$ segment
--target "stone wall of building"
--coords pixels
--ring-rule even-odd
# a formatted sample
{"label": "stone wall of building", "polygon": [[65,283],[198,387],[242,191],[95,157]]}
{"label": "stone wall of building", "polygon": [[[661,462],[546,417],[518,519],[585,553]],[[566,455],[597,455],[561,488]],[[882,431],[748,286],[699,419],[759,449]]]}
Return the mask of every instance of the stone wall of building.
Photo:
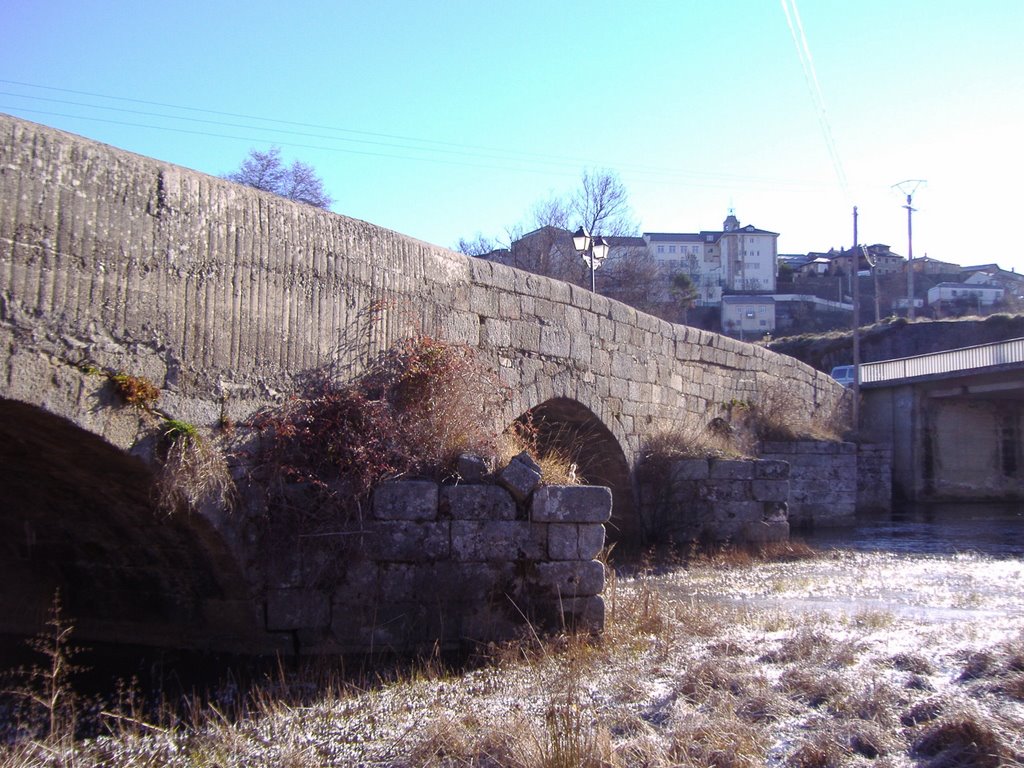
{"label": "stone wall of building", "polygon": [[695,541],[729,541],[762,542],[788,539],[787,501],[790,496],[790,467],[785,460],[732,460],[712,458],[670,460],[641,466],[639,481],[640,507],[647,538],[653,543],[684,544]]}
{"label": "stone wall of building", "polygon": [[806,441],[767,441],[761,444],[760,458],[788,462],[790,468],[789,523],[794,530],[825,526],[847,525],[854,521],[857,505],[858,481],[857,452],[854,442]]}
{"label": "stone wall of building", "polygon": [[604,623],[604,565],[597,559],[605,543],[604,523],[611,517],[611,493],[599,486],[542,486],[521,503],[503,486],[482,483],[445,486],[427,480],[385,483],[375,491],[368,519],[340,524],[329,534],[276,541],[276,560],[269,568],[266,598],[266,630],[293,640],[296,654],[402,652],[436,648],[449,649],[515,637],[533,629],[542,632],[573,626],[599,630]]}

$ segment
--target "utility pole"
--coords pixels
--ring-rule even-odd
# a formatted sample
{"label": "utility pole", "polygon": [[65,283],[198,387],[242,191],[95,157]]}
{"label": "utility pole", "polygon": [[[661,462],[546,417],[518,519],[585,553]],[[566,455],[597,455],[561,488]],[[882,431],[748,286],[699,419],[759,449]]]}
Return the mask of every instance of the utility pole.
{"label": "utility pole", "polygon": [[858,207],[853,205],[853,245],[851,249],[852,261],[853,286],[852,290],[853,300],[853,364],[854,368],[853,389],[852,424],[855,433],[859,432],[860,369],[860,315],[859,292],[859,272],[860,252],[858,242]]}
{"label": "utility pole", "polygon": [[906,205],[902,206],[907,210],[908,249],[907,276],[908,320],[913,321],[915,317],[914,306],[914,278],[912,236],[912,213],[916,210],[912,206],[912,198],[917,189],[926,182],[920,179],[910,179],[898,183],[892,186],[906,194]]}

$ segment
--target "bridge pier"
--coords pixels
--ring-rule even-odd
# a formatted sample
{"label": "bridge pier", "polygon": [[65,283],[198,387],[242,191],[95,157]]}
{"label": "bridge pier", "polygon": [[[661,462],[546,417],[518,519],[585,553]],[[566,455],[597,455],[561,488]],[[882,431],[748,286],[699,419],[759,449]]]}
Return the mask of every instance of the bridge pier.
{"label": "bridge pier", "polygon": [[1010,372],[999,372],[981,376],[923,380],[864,389],[861,431],[868,438],[891,443],[893,447],[892,476],[894,499],[913,502],[946,501],[1024,500],[1024,394],[1018,374]]}

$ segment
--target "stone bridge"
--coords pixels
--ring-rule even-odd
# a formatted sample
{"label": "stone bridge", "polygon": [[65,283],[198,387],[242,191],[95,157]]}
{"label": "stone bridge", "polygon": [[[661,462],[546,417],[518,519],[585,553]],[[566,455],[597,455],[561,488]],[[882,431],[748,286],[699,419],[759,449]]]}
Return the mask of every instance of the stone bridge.
{"label": "stone bridge", "polygon": [[575,286],[465,256],[384,229],[0,114],[0,528],[0,632],[35,628],[54,588],[63,587],[88,634],[154,644],[245,649],[262,645],[244,640],[266,607],[253,575],[253,526],[241,524],[246,510],[207,509],[167,519],[154,515],[148,491],[158,427],[147,413],[123,406],[99,370],[145,377],[158,385],[163,413],[190,422],[213,435],[294,393],[303,376],[328,366],[353,373],[394,342],[417,332],[474,347],[493,365],[513,395],[499,418],[502,427],[529,411],[584,437],[579,461],[589,482],[613,488],[613,535],[627,540],[639,530],[632,511],[632,472],[650,435],[714,416],[725,402],[757,400],[762,392],[782,386],[800,411],[826,414],[837,408],[843,392],[830,378],[794,360],[713,333],[667,323]]}

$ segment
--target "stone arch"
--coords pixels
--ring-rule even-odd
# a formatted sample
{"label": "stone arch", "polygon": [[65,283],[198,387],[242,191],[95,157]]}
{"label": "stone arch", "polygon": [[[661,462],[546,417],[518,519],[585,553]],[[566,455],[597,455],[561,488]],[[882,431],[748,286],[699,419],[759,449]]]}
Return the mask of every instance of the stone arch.
{"label": "stone arch", "polygon": [[64,418],[19,401],[0,398],[0,552],[0,632],[23,636],[41,629],[55,592],[59,589],[65,614],[74,624],[77,638],[84,642],[113,642],[164,647],[244,651],[257,635],[257,615],[239,566],[221,535],[203,515],[197,513],[160,516],[154,510],[151,467]]}
{"label": "stone arch", "polygon": [[641,527],[635,513],[634,495],[629,462],[619,441],[608,427],[586,406],[570,398],[556,397],[532,407],[519,417],[520,422],[530,421],[536,432],[539,445],[542,449],[552,447],[560,450],[576,464],[578,473],[585,483],[610,487],[613,497],[612,519],[608,527],[608,540],[629,547],[640,542]]}

